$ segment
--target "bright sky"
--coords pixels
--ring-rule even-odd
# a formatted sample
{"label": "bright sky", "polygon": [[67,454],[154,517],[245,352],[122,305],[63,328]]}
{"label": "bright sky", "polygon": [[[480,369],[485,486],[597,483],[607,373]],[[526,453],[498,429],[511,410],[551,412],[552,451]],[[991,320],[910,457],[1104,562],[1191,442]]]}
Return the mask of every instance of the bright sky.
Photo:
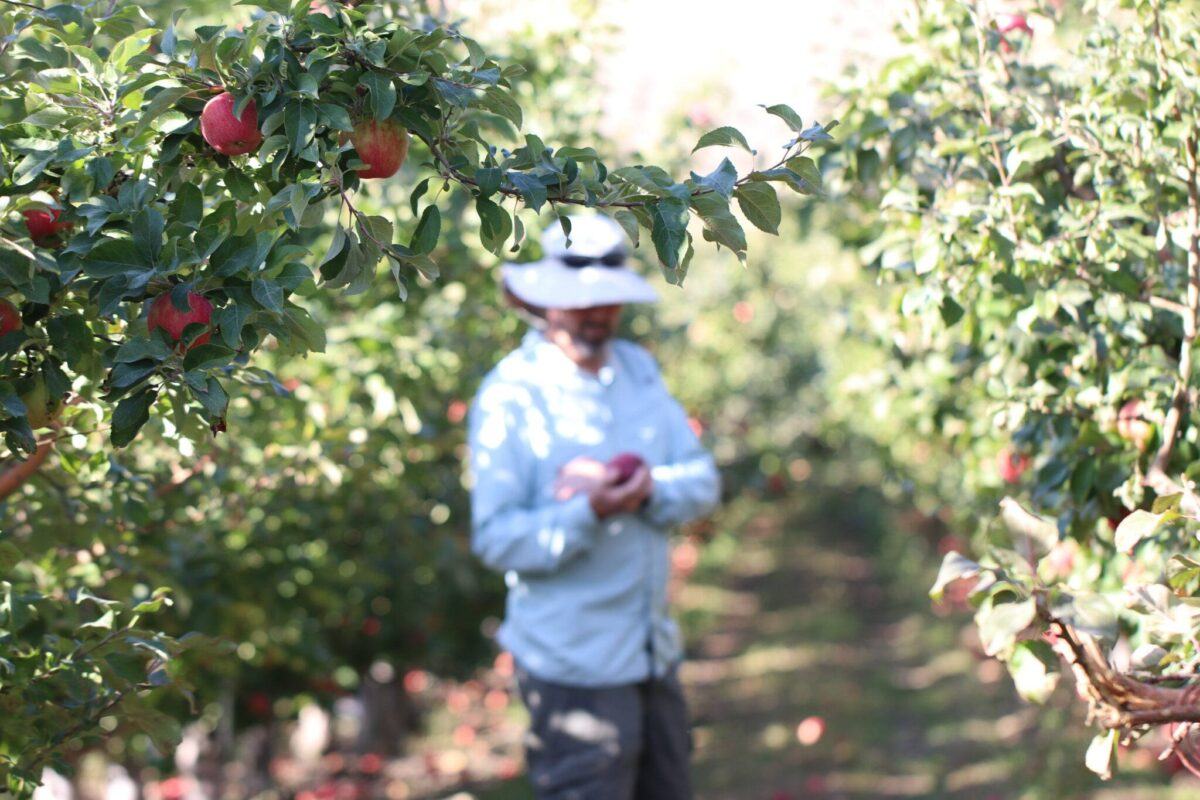
{"label": "bright sky", "polygon": [[702,129],[729,123],[743,130],[752,144],[782,145],[786,131],[756,104],[788,103],[807,121],[828,121],[828,111],[820,101],[820,87],[850,63],[880,59],[891,45],[891,23],[905,3],[900,0],[740,0],[736,4],[703,0],[454,0],[446,3],[454,14],[470,19],[468,26],[493,43],[501,41],[505,32],[525,29],[558,30],[579,27],[579,11],[595,5],[599,22],[616,28],[613,51],[601,58],[602,101],[606,112],[604,132],[626,149],[651,149],[660,142],[663,120],[672,114],[691,112],[711,117],[711,123],[695,120]]}

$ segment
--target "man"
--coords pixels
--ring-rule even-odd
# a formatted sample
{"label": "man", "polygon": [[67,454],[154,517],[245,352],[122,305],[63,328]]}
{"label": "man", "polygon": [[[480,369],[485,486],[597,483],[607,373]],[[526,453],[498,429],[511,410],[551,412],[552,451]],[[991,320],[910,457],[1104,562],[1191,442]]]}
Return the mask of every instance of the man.
{"label": "man", "polygon": [[[507,614],[498,639],[515,657],[519,688],[531,717],[526,756],[536,795],[543,800],[672,800],[691,797],[688,763],[691,749],[686,709],[676,672],[682,653],[679,631],[665,609],[669,558],[668,528],[708,513],[718,501],[719,481],[713,462],[688,425],[683,409],[669,395],[653,358],[636,344],[613,338],[623,304],[654,302],[655,290],[626,266],[625,236],[608,217],[573,217],[570,242],[557,225],[542,238],[543,261],[503,267],[505,289],[536,326],[486,378],[470,410],[473,550],[488,566],[504,572],[508,589]],[[644,461],[626,481],[608,461],[619,453],[634,453]]]}

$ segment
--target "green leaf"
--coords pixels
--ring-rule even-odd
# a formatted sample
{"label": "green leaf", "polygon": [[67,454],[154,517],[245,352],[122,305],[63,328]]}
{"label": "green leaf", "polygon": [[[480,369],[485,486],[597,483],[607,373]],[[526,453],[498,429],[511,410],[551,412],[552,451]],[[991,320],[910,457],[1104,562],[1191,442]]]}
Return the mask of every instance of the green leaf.
{"label": "green leaf", "polygon": [[526,205],[535,212],[539,212],[541,207],[547,202],[548,196],[546,186],[536,177],[525,173],[513,171],[509,172],[507,176],[520,193]]}
{"label": "green leaf", "polygon": [[425,209],[415,230],[409,248],[413,254],[424,255],[433,251],[437,244],[440,234],[441,218],[439,208],[435,205],[429,205]]}
{"label": "green leaf", "polygon": [[480,99],[480,105],[498,115],[512,122],[517,129],[521,128],[523,118],[521,108],[506,90],[496,85],[485,89]]}
{"label": "green leaf", "polygon": [[1060,675],[1057,671],[1057,659],[1047,642],[1033,640],[1018,642],[1007,664],[1015,686],[1019,694],[1028,701],[1039,704],[1045,703],[1056,688]]}
{"label": "green leaf", "polygon": [[1085,755],[1085,764],[1089,770],[1106,780],[1112,777],[1112,767],[1119,739],[1120,731],[1116,729],[1096,735],[1090,743]]}
{"label": "green leaf", "polygon": [[395,106],[397,97],[394,84],[390,76],[375,72],[366,72],[359,80],[359,84],[365,86],[368,90],[368,100],[370,112],[373,119],[378,120],[385,120],[390,117]]}
{"label": "green leaf", "polygon": [[499,167],[479,168],[475,174],[475,179],[478,185],[479,197],[483,198],[487,198],[496,193],[501,188],[504,172]]}
{"label": "green leaf", "polygon": [[701,149],[712,146],[737,146],[752,154],[757,153],[749,145],[743,134],[735,128],[727,126],[722,126],[706,133],[701,137],[693,149],[693,153]]}
{"label": "green leaf", "polygon": [[612,172],[611,177],[630,184],[640,189],[645,193],[660,197],[668,197],[672,195],[668,188],[672,183],[668,175],[664,182],[663,177],[642,166],[634,166],[619,169]]}
{"label": "green leaf", "polygon": [[234,351],[222,345],[209,342],[193,347],[188,351],[184,360],[184,368],[189,371],[196,370],[203,370],[226,365],[235,355]]}
{"label": "green leaf", "polygon": [[172,204],[172,213],[173,219],[191,227],[198,227],[203,215],[203,196],[200,190],[195,184],[187,183],[180,187]]}
{"label": "green leaf", "polygon": [[182,99],[190,91],[184,86],[166,86],[157,92],[143,108],[141,116],[132,133],[132,138],[135,138],[148,129],[155,120]]}
{"label": "green leaf", "polygon": [[794,131],[798,133],[804,129],[803,123],[801,118],[790,106],[783,104],[777,104],[769,106],[763,106],[767,112],[781,119]]}
{"label": "green leaf", "polygon": [[252,310],[248,307],[237,303],[232,302],[224,307],[219,309],[214,313],[212,323],[219,328],[221,339],[228,347],[235,349],[240,345],[241,332]]}
{"label": "green leaf", "polygon": [[151,268],[151,264],[146,260],[132,241],[127,239],[105,239],[91,250],[82,260],[83,270],[87,275],[98,278],[109,277],[129,272],[142,272]]}
{"label": "green leaf", "polygon": [[130,339],[121,345],[114,358],[115,363],[126,363],[149,359],[156,361],[162,361],[170,357],[171,353],[170,347],[164,342],[157,338],[138,337]]}
{"label": "green leaf", "polygon": [[681,252],[685,244],[687,223],[689,218],[688,205],[682,200],[675,198],[664,198],[652,203],[649,209],[652,223],[651,237],[658,257],[663,266],[673,270],[680,265]]}
{"label": "green leaf", "polygon": [[153,405],[155,398],[155,390],[148,388],[136,394],[121,400],[114,411],[112,417],[111,441],[114,447],[123,447],[131,442],[149,418],[149,408]]}
{"label": "green leaf", "polygon": [[640,237],[640,229],[638,221],[635,215],[627,209],[619,209],[614,213],[614,218],[621,226],[630,240],[634,248],[638,248]]}
{"label": "green leaf", "polygon": [[719,195],[727,200],[731,198],[738,178],[736,168],[726,157],[713,172],[703,177],[694,172],[690,173],[692,181],[697,188],[706,189]]}
{"label": "green leaf", "polygon": [[757,228],[772,235],[778,235],[778,228],[782,218],[781,208],[776,191],[766,183],[757,182],[748,182],[737,188],[735,193],[740,209],[747,220]]}
{"label": "green leaf", "polygon": [[410,206],[414,217],[418,212],[418,201],[427,191],[431,180],[427,178],[421,181],[414,189],[410,195]]}
{"label": "green leaf", "polygon": [[1115,544],[1118,550],[1129,554],[1139,542],[1153,534],[1164,521],[1179,515],[1171,511],[1156,514],[1142,510],[1135,510],[1121,521],[1115,532]]}
{"label": "green leaf", "polygon": [[251,284],[251,291],[253,298],[268,310],[276,312],[281,311],[283,307],[283,290],[273,281],[262,279],[254,279]]}
{"label": "green leaf", "polygon": [[945,555],[934,584],[928,593],[932,600],[940,602],[943,598],[945,589],[948,585],[957,580],[973,577],[979,574],[982,569],[979,564],[969,559],[954,550]]}
{"label": "green leaf", "polygon": [[133,218],[132,225],[133,241],[139,255],[149,264],[157,263],[159,253],[162,248],[162,239],[165,222],[162,215],[156,208],[148,207],[138,212]]}
{"label": "green leaf", "polygon": [[768,170],[752,172],[748,177],[748,181],[759,182],[782,182],[798,193],[806,195],[816,194],[816,187],[793,170],[785,166]]}
{"label": "green leaf", "polygon": [[485,248],[496,255],[502,255],[505,244],[512,230],[512,222],[508,212],[492,201],[480,197],[476,202],[476,210],[480,220],[480,235],[481,241]]}
{"label": "green leaf", "polygon": [[705,224],[706,238],[730,249],[740,258],[744,258],[747,246],[743,229],[731,212],[728,201],[714,193],[692,197],[691,205]]}
{"label": "green leaf", "polygon": [[1032,624],[1036,616],[1036,607],[1033,598],[1020,601],[995,604],[989,603],[980,608],[976,618],[984,651],[988,655],[995,656],[1003,653],[1013,646],[1018,635]]}

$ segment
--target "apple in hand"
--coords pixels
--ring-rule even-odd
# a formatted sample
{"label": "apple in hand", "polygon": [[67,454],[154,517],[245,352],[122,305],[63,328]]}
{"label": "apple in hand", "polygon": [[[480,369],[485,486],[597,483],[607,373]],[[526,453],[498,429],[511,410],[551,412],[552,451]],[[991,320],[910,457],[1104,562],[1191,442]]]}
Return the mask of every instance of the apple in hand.
{"label": "apple in hand", "polygon": [[0,337],[22,327],[22,322],[19,311],[16,306],[9,301],[4,299],[0,299]]}
{"label": "apple in hand", "polygon": [[[177,308],[172,301],[170,292],[164,292],[157,297],[151,305],[147,320],[148,327],[151,332],[162,328],[172,340],[179,341],[188,325],[194,323],[207,324],[211,320],[213,308],[211,302],[201,295],[190,291],[187,296],[189,310],[183,311]],[[211,333],[205,332],[189,345],[188,349],[209,342]]]}
{"label": "apple in hand", "polygon": [[408,151],[409,143],[408,133],[403,127],[389,120],[382,121],[364,120],[355,125],[351,139],[359,159],[367,165],[358,171],[361,178],[386,178],[395,174],[404,162]]}
{"label": "apple in hand", "polygon": [[615,476],[614,485],[621,485],[630,479],[640,467],[645,466],[645,462],[639,455],[629,452],[624,452],[615,456],[608,462],[607,466],[614,470]]}
{"label": "apple in hand", "polygon": [[263,138],[258,126],[256,102],[252,98],[239,117],[234,117],[235,97],[228,92],[224,92],[208,100],[202,112],[200,125],[203,139],[218,152],[228,156],[235,156],[253,152],[261,145]]}

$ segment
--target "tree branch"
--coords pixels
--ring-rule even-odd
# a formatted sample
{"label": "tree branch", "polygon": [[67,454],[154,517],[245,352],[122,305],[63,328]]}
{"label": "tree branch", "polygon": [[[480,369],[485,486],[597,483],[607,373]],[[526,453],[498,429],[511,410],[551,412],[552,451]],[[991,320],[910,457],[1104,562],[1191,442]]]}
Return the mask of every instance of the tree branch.
{"label": "tree branch", "polygon": [[0,501],[5,500],[22,486],[38,471],[53,449],[56,437],[50,437],[41,441],[33,454],[27,459],[14,464],[0,473]]}
{"label": "tree branch", "polygon": [[1164,424],[1161,445],[1148,471],[1146,481],[1151,485],[1173,483],[1167,475],[1167,469],[1184,418],[1191,407],[1189,388],[1192,370],[1192,351],[1200,318],[1200,168],[1197,157],[1197,136],[1194,132],[1186,140],[1184,149],[1187,170],[1188,218],[1190,241],[1188,252],[1188,278],[1187,301],[1181,314],[1184,332],[1180,350],[1178,373],[1176,377],[1174,396]]}

